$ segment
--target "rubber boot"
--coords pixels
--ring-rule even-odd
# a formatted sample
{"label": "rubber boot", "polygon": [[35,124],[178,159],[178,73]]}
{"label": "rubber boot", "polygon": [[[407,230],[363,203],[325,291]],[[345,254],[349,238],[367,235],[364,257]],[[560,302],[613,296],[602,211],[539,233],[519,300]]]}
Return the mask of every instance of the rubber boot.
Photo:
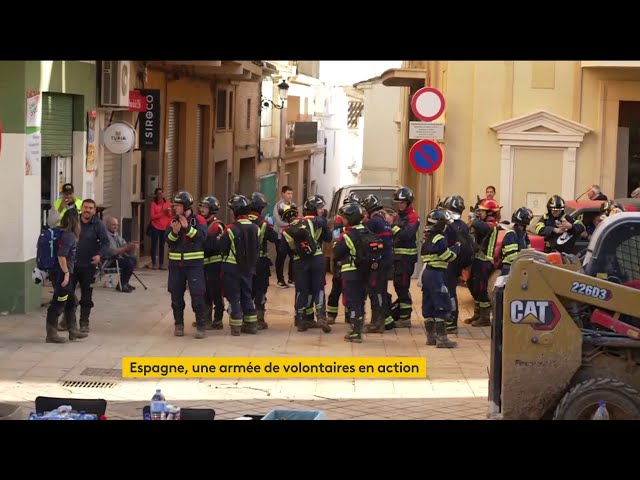
{"label": "rubber boot", "polygon": [[174,316],[174,336],[176,336],[180,337],[184,336],[184,314],[185,313],[174,310],[173,314]]}
{"label": "rubber boot", "polygon": [[491,324],[491,306],[487,307],[480,307],[480,318],[470,324],[475,327],[490,326]]}
{"label": "rubber boot", "polygon": [[[206,303],[205,307],[204,318],[204,324],[206,329],[209,330],[213,330],[213,322],[212,318],[213,310],[213,305],[207,305]],[[192,323],[192,327],[196,327],[197,329],[197,322],[195,321],[193,322]]]}
{"label": "rubber boot", "polygon": [[71,311],[64,311],[64,319],[65,319],[69,334],[69,340],[72,341],[78,339],[82,339],[87,337],[89,333],[82,332],[78,330],[75,310]]}
{"label": "rubber boot", "polygon": [[349,342],[356,343],[362,343],[362,331],[364,323],[364,317],[360,317],[352,320],[352,330],[344,336],[344,340]]}
{"label": "rubber boot", "polygon": [[327,322],[326,313],[323,305],[316,306],[317,323],[324,333],[331,333],[331,328]]}
{"label": "rubber boot", "polygon": [[337,313],[327,313],[327,323],[328,325],[332,325],[335,324],[337,316]]}
{"label": "rubber boot", "polygon": [[256,312],[258,320],[257,321],[257,329],[260,330],[264,330],[268,329],[268,325],[265,320],[265,310],[257,310]]}
{"label": "rubber boot", "polygon": [[67,341],[66,339],[58,335],[57,324],[57,316],[53,313],[48,311],[46,319],[46,343],[66,343]]}
{"label": "rubber boot", "polygon": [[367,333],[384,333],[385,329],[385,320],[384,316],[380,307],[372,307],[371,323],[367,324]]}
{"label": "rubber boot", "polygon": [[319,328],[319,324],[316,322],[315,317],[315,313],[312,306],[306,309],[306,319],[305,323],[307,328]]}
{"label": "rubber boot", "polygon": [[457,343],[448,339],[446,331],[446,325],[444,319],[435,318],[436,343],[436,348],[453,348],[457,347]]}
{"label": "rubber boot", "polygon": [[243,325],[242,323],[241,331],[242,333],[253,334],[257,334],[258,329],[257,322],[258,321],[252,322],[248,322],[245,317],[243,320]]}
{"label": "rubber boot", "polygon": [[215,330],[219,330],[223,329],[223,324],[222,320],[224,312],[224,311],[225,310],[221,309],[220,310],[216,309],[215,311],[213,320],[212,325],[212,329]]}
{"label": "rubber boot", "polygon": [[60,331],[67,331],[68,329],[65,318],[63,317],[60,321],[57,327],[57,330]]}
{"label": "rubber boot", "polygon": [[427,340],[426,345],[432,346],[437,344],[436,337],[436,324],[434,318],[427,318],[424,322],[427,336]]}
{"label": "rubber boot", "polygon": [[240,336],[242,328],[242,325],[230,325],[230,332],[232,336]]}
{"label": "rubber boot", "polygon": [[194,336],[197,339],[201,339],[205,338],[206,334],[206,326],[204,325],[200,327],[197,327],[197,329]]}
{"label": "rubber boot", "polygon": [[478,303],[476,301],[474,309],[474,315],[471,317],[464,320],[465,325],[466,324],[472,324],[472,323],[480,318],[480,307]]}
{"label": "rubber boot", "polygon": [[295,319],[295,323],[297,327],[297,331],[299,332],[303,332],[307,330],[306,320],[307,318],[305,311],[304,310],[296,313]]}
{"label": "rubber boot", "polygon": [[80,325],[80,332],[88,333],[90,332],[89,325],[89,318],[91,310],[91,308],[89,307],[85,307],[81,306],[80,313],[80,317],[79,321]]}
{"label": "rubber boot", "polygon": [[456,310],[451,312],[451,317],[446,322],[446,330],[448,334],[455,334],[457,333],[458,325],[457,326],[458,318],[458,311]]}

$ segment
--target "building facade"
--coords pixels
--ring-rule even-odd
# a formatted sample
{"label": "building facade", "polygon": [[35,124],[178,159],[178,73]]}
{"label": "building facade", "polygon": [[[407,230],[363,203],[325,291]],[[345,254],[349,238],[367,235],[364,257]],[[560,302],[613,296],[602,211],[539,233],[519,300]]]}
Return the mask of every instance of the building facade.
{"label": "building facade", "polygon": [[94,194],[95,173],[91,163],[87,163],[87,127],[91,113],[95,110],[96,86],[96,62],[68,61],[7,61],[0,63],[0,162],[3,166],[3,173],[0,177],[0,187],[6,199],[3,216],[6,233],[0,241],[0,312],[22,313],[39,307],[42,301],[41,288],[34,284],[31,277],[35,262],[37,240],[48,209],[57,198],[63,184],[69,182],[74,184],[76,196],[84,198]]}
{"label": "building facade", "polygon": [[446,107],[442,120],[446,126],[443,145],[444,165],[430,178],[428,191],[422,193],[430,207],[443,195],[462,194],[470,205],[490,185],[496,186],[498,199],[508,216],[517,207],[527,205],[536,213],[544,211],[547,198],[558,193],[566,199],[578,198],[591,184],[598,184],[609,197],[626,197],[640,182],[640,62],[532,61],[430,61],[406,63],[403,68],[390,70],[381,75],[380,80],[384,85],[401,88],[402,132],[398,145],[403,165],[401,181],[415,187],[419,185],[419,176],[408,164],[408,152],[412,143],[406,134],[408,122],[413,119],[409,106],[412,93],[422,86],[433,86],[444,92]]}

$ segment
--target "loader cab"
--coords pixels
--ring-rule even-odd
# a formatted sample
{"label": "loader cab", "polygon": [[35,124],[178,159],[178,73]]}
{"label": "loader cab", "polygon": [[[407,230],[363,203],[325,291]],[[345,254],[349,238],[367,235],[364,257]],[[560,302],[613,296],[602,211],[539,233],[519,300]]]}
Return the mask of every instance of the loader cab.
{"label": "loader cab", "polygon": [[640,280],[640,213],[634,212],[616,214],[606,218],[595,231],[588,246],[586,255],[583,261],[583,268],[588,275],[609,280],[616,283],[626,284],[631,282]]}

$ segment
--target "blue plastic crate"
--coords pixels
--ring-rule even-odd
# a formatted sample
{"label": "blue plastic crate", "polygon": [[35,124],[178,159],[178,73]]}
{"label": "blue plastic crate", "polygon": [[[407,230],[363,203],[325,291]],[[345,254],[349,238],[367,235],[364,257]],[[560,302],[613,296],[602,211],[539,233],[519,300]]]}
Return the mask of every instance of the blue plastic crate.
{"label": "blue plastic crate", "polygon": [[326,415],[323,411],[315,410],[296,410],[278,409],[274,409],[264,416],[261,420],[326,420]]}

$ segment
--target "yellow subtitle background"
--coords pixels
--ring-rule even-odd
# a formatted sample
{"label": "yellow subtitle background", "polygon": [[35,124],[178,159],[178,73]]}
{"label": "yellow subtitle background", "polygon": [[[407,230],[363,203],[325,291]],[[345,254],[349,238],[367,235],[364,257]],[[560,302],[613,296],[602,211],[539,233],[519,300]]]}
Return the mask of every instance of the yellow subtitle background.
{"label": "yellow subtitle background", "polygon": [[175,357],[123,357],[122,362],[123,378],[130,378],[340,378],[426,378],[426,357],[349,357],[345,358],[329,357],[191,357],[187,358]]}

